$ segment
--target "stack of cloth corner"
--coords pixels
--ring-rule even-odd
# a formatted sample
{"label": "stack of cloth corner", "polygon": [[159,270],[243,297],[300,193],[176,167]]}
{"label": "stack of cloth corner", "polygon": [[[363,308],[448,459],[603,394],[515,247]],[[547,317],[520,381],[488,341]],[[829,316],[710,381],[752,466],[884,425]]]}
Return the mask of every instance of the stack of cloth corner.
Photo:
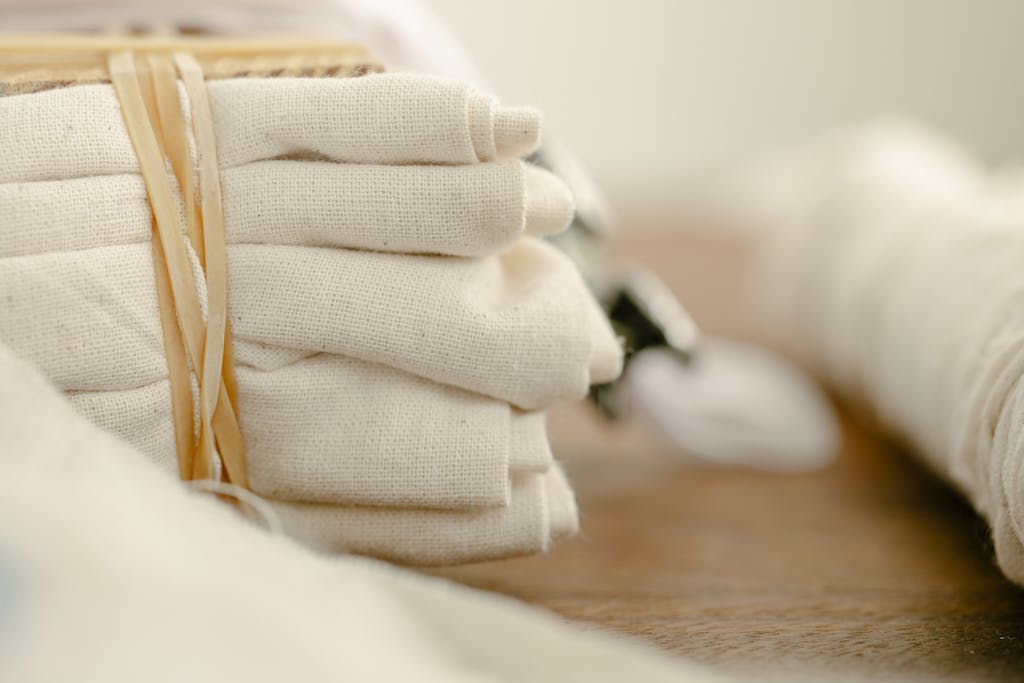
{"label": "stack of cloth corner", "polygon": [[[591,384],[611,381],[622,370],[619,342],[571,262],[540,238],[566,228],[574,214],[571,194],[558,178],[520,160],[538,146],[541,118],[532,110],[505,107],[463,83],[425,76],[382,74],[352,78],[232,79],[208,82],[219,157],[227,238],[228,303],[250,488],[271,504],[288,533],[320,548],[366,554],[410,564],[448,564],[544,551],[554,537],[575,532],[578,524],[573,492],[552,456],[545,430],[545,411],[557,402],[581,398]],[[175,435],[151,249],[151,207],[115,93],[110,85],[93,83],[0,99],[0,346],[42,370],[80,414],[175,473]]]}

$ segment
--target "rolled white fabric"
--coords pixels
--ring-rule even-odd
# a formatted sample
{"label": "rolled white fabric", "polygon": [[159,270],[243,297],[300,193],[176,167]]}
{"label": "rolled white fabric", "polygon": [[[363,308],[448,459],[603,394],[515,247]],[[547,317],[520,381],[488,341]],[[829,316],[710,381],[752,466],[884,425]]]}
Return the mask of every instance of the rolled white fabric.
{"label": "rolled white fabric", "polygon": [[712,673],[605,636],[580,632],[547,615],[509,600],[360,558],[325,558],[247,524],[209,497],[190,494],[127,445],[78,417],[41,375],[0,346],[0,624],[0,679],[22,683],[210,680],[250,682],[368,680],[467,681],[620,681],[631,677],[647,681],[712,681]]}
{"label": "rolled white fabric", "polygon": [[1024,352],[1024,284],[1024,175],[983,170],[953,145],[910,125],[884,125],[831,139],[763,166],[753,180],[757,221],[765,226],[763,289],[769,293],[775,327],[845,395],[868,408],[889,430],[912,444],[935,470],[958,486],[992,526],[998,563],[1009,578],[1024,584]]}

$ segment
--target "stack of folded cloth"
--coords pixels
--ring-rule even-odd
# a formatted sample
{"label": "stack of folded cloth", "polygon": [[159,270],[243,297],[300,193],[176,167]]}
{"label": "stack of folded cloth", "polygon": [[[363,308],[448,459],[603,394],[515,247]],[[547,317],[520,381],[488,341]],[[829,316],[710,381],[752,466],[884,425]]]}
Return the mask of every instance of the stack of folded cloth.
{"label": "stack of folded cloth", "polygon": [[[220,164],[227,238],[229,309],[250,488],[271,503],[289,533],[322,548],[368,554],[413,564],[446,564],[541,551],[578,527],[574,496],[548,447],[543,412],[554,403],[582,397],[590,384],[612,380],[622,368],[619,344],[571,262],[539,238],[567,227],[573,212],[572,196],[558,178],[520,160],[538,146],[540,117],[530,110],[503,107],[466,84],[423,76],[386,74],[336,79],[238,79],[209,82]],[[81,414],[176,472],[174,424],[152,262],[150,205],[116,96],[109,85],[95,83],[0,99],[0,222],[0,343],[43,370]]]}

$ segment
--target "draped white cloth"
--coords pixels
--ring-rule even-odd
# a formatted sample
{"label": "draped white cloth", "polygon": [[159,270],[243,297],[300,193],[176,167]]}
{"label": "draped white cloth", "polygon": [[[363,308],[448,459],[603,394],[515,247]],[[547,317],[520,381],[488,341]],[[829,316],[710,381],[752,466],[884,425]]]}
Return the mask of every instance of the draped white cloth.
{"label": "draped white cloth", "polygon": [[124,443],[77,416],[43,376],[0,346],[0,611],[0,680],[37,683],[67,680],[89,683],[206,681],[247,683],[340,681],[623,681],[720,681],[711,673],[628,643],[572,629],[545,614],[512,601],[361,558],[318,556],[286,539],[255,528],[206,495],[192,494]]}

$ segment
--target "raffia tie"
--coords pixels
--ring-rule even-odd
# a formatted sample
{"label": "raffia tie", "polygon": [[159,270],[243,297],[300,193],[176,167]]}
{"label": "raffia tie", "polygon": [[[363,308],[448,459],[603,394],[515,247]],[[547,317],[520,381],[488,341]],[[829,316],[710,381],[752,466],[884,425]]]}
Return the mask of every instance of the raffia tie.
{"label": "raffia tie", "polygon": [[[203,72],[197,60],[187,52],[146,52],[114,51],[107,57],[110,75],[138,161],[153,213],[153,260],[163,336],[170,380],[179,472],[182,479],[223,479],[243,488],[247,486],[244,447],[237,410],[237,390],[227,312],[227,271],[225,230],[213,122]],[[185,232],[206,276],[207,316],[203,317]],[[194,166],[188,143],[189,137],[178,86],[179,77],[188,99],[196,159]],[[185,208],[186,225],[183,231],[171,182],[177,182]],[[194,422],[194,406],[190,367],[198,379],[198,438]]]}

